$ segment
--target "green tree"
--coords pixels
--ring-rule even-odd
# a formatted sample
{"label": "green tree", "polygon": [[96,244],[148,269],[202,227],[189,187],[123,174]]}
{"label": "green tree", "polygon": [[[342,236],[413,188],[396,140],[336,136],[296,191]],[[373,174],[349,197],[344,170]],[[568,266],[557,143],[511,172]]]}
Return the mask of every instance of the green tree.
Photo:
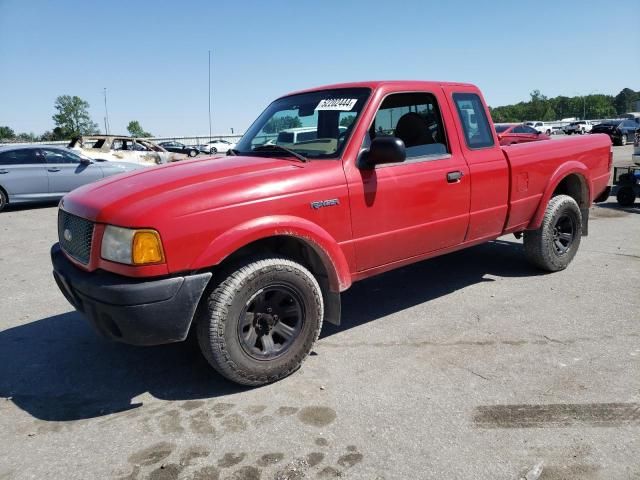
{"label": "green tree", "polygon": [[98,132],[98,125],[92,121],[88,111],[89,103],[77,96],[62,95],[58,97],[55,102],[54,107],[58,112],[52,117],[57,127],[60,128],[66,138],[89,134],[93,134]]}
{"label": "green tree", "polygon": [[302,123],[298,117],[288,116],[282,117],[274,117],[269,120],[265,125],[263,129],[265,133],[269,134],[273,134],[285,129],[302,127]]}
{"label": "green tree", "polygon": [[349,115],[342,118],[339,123],[340,126],[348,127],[352,124],[355,119],[355,115]]}
{"label": "green tree", "polygon": [[6,126],[0,126],[0,140],[11,140],[15,138],[15,132],[10,127]]}
{"label": "green tree", "polygon": [[637,92],[629,88],[625,88],[615,97],[614,102],[615,109],[617,114],[621,114],[629,112],[634,109],[634,103],[640,99],[640,92]]}
{"label": "green tree", "polygon": [[38,140],[38,137],[32,132],[29,133],[23,132],[16,135],[15,139],[21,142],[33,142]]}
{"label": "green tree", "polygon": [[67,138],[63,131],[60,127],[56,127],[51,131],[45,131],[40,137],[40,141],[53,141],[64,140]]}
{"label": "green tree", "polygon": [[145,131],[137,120],[131,120],[127,126],[127,130],[132,137],[148,138],[154,136],[150,133]]}

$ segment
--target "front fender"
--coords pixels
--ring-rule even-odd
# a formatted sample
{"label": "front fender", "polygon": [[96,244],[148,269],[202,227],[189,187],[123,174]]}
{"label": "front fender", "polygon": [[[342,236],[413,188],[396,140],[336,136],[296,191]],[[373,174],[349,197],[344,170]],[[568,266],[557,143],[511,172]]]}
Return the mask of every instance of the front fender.
{"label": "front fender", "polygon": [[352,282],[349,266],[343,251],[334,238],[325,230],[316,224],[308,220],[292,216],[280,215],[254,219],[236,226],[213,239],[206,249],[190,267],[194,270],[205,268],[219,264],[226,258],[243,247],[258,240],[276,236],[291,236],[301,240],[314,249],[321,259],[328,273],[330,289],[336,292],[343,291],[350,287]]}
{"label": "front fender", "polygon": [[541,225],[547,205],[551,198],[555,190],[563,179],[572,174],[577,174],[581,176],[583,181],[583,185],[587,190],[587,204],[590,205],[592,200],[589,182],[589,170],[583,163],[576,161],[570,161],[563,164],[552,174],[539,203],[538,207],[527,228],[527,229],[532,230],[538,229]]}

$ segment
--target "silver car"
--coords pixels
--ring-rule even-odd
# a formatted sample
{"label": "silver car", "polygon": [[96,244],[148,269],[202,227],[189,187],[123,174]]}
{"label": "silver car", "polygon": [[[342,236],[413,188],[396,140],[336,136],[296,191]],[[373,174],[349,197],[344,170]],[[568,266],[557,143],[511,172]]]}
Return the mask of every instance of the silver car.
{"label": "silver car", "polygon": [[0,211],[8,204],[55,200],[60,198],[75,188],[112,175],[145,167],[141,165],[124,162],[96,161],[64,147],[44,146],[34,146],[0,147]]}

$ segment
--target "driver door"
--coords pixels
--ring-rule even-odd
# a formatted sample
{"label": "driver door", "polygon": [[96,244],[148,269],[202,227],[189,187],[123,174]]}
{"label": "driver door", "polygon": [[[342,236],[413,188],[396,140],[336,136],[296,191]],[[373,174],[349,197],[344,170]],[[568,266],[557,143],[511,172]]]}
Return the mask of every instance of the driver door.
{"label": "driver door", "polygon": [[353,237],[358,271],[371,269],[462,243],[469,223],[470,191],[469,169],[458,145],[448,141],[446,131],[453,128],[453,120],[448,110],[441,111],[439,106],[446,103],[442,92],[391,93],[383,100],[364,142],[378,135],[392,135],[404,140],[408,157],[404,162],[377,166],[372,170],[346,169],[351,206]]}

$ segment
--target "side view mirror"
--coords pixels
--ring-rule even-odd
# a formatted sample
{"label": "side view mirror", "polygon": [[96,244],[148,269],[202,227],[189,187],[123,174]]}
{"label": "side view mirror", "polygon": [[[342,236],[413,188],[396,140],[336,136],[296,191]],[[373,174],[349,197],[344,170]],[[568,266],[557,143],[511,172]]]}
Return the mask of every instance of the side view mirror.
{"label": "side view mirror", "polygon": [[359,168],[365,170],[372,169],[379,164],[398,163],[406,160],[406,150],[404,142],[399,138],[391,136],[381,136],[373,139],[369,148],[361,153],[359,160]]}
{"label": "side view mirror", "polygon": [[82,158],[80,161],[81,164],[84,165],[88,165],[93,163],[91,159],[86,158]]}

